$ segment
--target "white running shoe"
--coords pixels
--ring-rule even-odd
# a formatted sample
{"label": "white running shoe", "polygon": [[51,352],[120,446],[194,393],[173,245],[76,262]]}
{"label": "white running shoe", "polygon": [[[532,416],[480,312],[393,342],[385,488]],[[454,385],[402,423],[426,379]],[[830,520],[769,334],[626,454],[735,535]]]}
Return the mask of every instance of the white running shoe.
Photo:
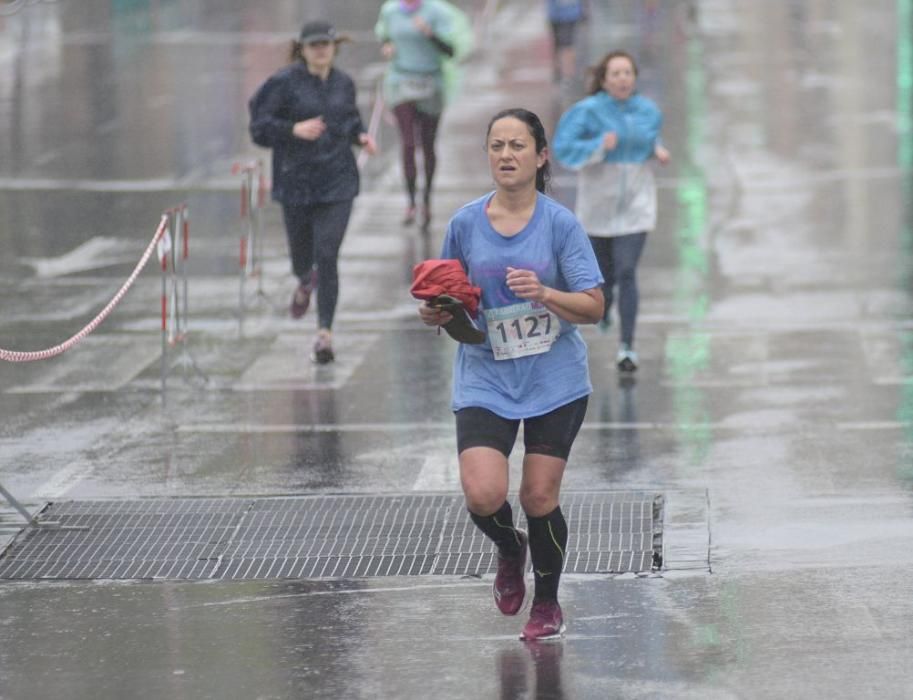
{"label": "white running shoe", "polygon": [[619,349],[616,358],[616,364],[619,371],[629,373],[635,372],[638,367],[638,358],[637,353],[624,344],[622,344]]}

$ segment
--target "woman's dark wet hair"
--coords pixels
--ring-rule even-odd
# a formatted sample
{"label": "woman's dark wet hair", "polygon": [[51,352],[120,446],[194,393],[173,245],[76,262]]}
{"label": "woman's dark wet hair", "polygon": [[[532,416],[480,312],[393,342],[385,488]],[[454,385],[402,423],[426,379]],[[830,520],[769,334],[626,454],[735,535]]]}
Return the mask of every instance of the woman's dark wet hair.
{"label": "woman's dark wet hair", "polygon": [[637,64],[632,55],[625,51],[621,50],[613,50],[606,54],[599,62],[592,66],[587,71],[587,94],[593,95],[602,90],[609,62],[616,58],[624,58],[629,60],[632,66],[635,78],[638,76],[638,69]]}
{"label": "woman's dark wet hair", "polygon": [[291,41],[288,56],[288,63],[305,62],[302,50],[304,45],[296,39]]}
{"label": "woman's dark wet hair", "polygon": [[[525,123],[534,139],[537,154],[546,149],[548,145],[545,129],[538,116],[534,113],[523,108],[510,108],[497,113],[489,122],[486,134],[486,150],[488,137],[495,122],[505,118],[512,117]],[[544,194],[549,187],[551,177],[550,172],[550,163],[547,159],[544,164],[537,169],[536,184],[536,189]]]}
{"label": "woman's dark wet hair", "polygon": [[[302,50],[305,44],[295,38],[290,44],[288,56],[288,62],[292,64],[298,62],[306,64],[306,62]],[[342,43],[351,40],[346,36],[341,36],[333,42],[335,46],[334,61],[338,54],[340,45]]]}

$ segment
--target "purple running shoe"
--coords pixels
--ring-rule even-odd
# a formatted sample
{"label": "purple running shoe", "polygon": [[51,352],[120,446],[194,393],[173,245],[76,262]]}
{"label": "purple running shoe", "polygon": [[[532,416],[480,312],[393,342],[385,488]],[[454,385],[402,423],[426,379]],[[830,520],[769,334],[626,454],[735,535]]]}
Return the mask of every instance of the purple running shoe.
{"label": "purple running shoe", "polygon": [[493,594],[495,602],[500,612],[505,615],[516,615],[523,606],[526,590],[524,578],[526,568],[528,537],[525,531],[517,529],[521,545],[521,551],[514,556],[506,557],[498,554],[498,569],[493,586]]}
{"label": "purple running shoe", "polygon": [[554,600],[540,599],[533,602],[531,609],[530,618],[523,630],[520,639],[524,641],[542,641],[560,638],[566,630],[560,605]]}

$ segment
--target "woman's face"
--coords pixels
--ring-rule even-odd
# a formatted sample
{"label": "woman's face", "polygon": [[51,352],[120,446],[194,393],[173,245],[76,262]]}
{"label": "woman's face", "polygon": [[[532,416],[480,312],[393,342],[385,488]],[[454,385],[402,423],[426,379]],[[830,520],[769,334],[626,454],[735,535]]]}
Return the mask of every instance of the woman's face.
{"label": "woman's face", "polygon": [[621,100],[628,99],[634,92],[636,85],[636,76],[633,63],[626,57],[621,56],[613,58],[608,62],[602,86],[605,91],[614,98]]}
{"label": "woman's face", "polygon": [[487,150],[492,177],[499,189],[518,190],[535,187],[537,171],[547,161],[547,149],[537,154],[534,137],[526,123],[514,117],[505,117],[493,123],[487,139]]}
{"label": "woman's face", "polygon": [[310,70],[319,72],[331,66],[335,56],[336,46],[334,42],[330,41],[319,41],[305,44],[302,46],[302,54]]}

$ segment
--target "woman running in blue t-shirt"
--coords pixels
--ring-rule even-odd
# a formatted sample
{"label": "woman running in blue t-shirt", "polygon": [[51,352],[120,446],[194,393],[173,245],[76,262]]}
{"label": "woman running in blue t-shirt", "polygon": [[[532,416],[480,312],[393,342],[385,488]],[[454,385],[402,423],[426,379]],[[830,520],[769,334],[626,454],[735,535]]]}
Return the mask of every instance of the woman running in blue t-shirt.
{"label": "woman running in blue t-shirt", "polygon": [[[599,322],[603,310],[602,277],[585,231],[571,212],[544,194],[549,174],[547,139],[538,116],[522,108],[498,113],[489,124],[485,143],[496,191],[462,207],[449,222],[441,257],[460,261],[472,284],[481,288],[481,308],[487,331],[484,343],[459,345],[454,365],[452,406],[455,412],[461,481],[471,519],[498,547],[498,570],[494,583],[494,598],[501,613],[512,616],[521,610],[525,594],[524,576],[528,545],[534,569],[535,591],[531,614],[520,639],[534,640],[560,636],[565,628],[557,593],[569,534],[559,503],[559,490],[569,452],[584,417],[590,392],[586,347],[575,324]],[[508,459],[522,420],[525,446],[519,500],[528,521],[529,534],[515,527],[508,495]],[[418,310],[425,325],[439,326],[451,321],[452,315],[426,303]]]}

